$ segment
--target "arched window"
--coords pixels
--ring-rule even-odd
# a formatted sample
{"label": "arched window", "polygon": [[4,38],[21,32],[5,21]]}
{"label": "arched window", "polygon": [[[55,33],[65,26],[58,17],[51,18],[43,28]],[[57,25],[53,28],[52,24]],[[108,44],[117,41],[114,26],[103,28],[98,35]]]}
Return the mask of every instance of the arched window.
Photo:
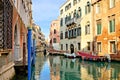
{"label": "arched window", "polygon": [[57,42],[55,37],[53,40],[53,43],[56,43]]}
{"label": "arched window", "polygon": [[75,19],[76,15],[76,8],[74,11],[73,17],[74,16]]}
{"label": "arched window", "polygon": [[115,0],[109,0],[109,7],[112,8],[115,6]]}
{"label": "arched window", "polygon": [[90,8],[90,2],[88,0],[87,4],[88,12],[89,13],[91,9]]}
{"label": "arched window", "polygon": [[60,35],[60,39],[63,39],[63,32],[61,31]]}
{"label": "arched window", "polygon": [[60,22],[60,26],[63,26],[63,18],[61,18]]}
{"label": "arched window", "polygon": [[77,18],[81,17],[82,14],[80,6],[78,9]]}
{"label": "arched window", "polygon": [[68,20],[68,16],[66,14],[65,20],[65,24]]}
{"label": "arched window", "polygon": [[90,22],[88,21],[85,27],[85,32],[86,36],[88,34],[90,34]]}
{"label": "arched window", "polygon": [[56,34],[56,29],[54,29],[54,34]]}
{"label": "arched window", "polygon": [[68,20],[72,19],[71,18],[71,14],[69,12],[69,16]]}
{"label": "arched window", "polygon": [[100,13],[100,3],[97,3],[96,6],[96,13]]}
{"label": "arched window", "polygon": [[77,4],[77,0],[73,0],[73,5]]}
{"label": "arched window", "polygon": [[88,1],[86,6],[85,7],[85,13],[87,13],[85,14],[90,13],[91,8],[90,10],[91,7],[90,6],[90,2]]}

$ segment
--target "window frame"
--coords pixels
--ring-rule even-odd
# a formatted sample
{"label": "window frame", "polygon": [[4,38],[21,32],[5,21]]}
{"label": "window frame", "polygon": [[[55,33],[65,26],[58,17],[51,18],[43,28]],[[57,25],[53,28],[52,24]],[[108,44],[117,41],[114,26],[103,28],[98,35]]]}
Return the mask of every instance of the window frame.
{"label": "window frame", "polygon": [[[116,31],[115,18],[111,19],[109,21],[109,33],[114,33]],[[114,22],[114,30],[113,27],[113,20]],[[112,22],[111,23],[111,21],[112,21]],[[111,26],[111,24],[112,24],[112,25]],[[113,29],[113,30],[112,31],[112,29]]]}
{"label": "window frame", "polygon": [[[112,53],[116,53],[117,51],[116,41],[115,40],[111,40],[110,42],[109,40],[109,52]],[[112,49],[114,48],[111,48],[111,43],[113,43],[114,41],[114,46],[115,50],[113,51]],[[112,51],[111,52],[111,50],[112,50]]]}
{"label": "window frame", "polygon": [[[115,1],[116,0],[109,0],[109,7],[110,9],[115,7]],[[114,3],[112,3],[113,1]]]}
{"label": "window frame", "polygon": [[[102,34],[102,23],[101,22],[97,22],[97,25],[96,26],[97,26],[97,30],[96,30],[97,32],[96,33],[97,33],[97,35],[101,35]],[[98,31],[98,27],[101,27],[101,30],[100,31]],[[98,23],[100,26],[98,26]],[[99,34],[98,32],[100,32]],[[100,28],[99,29],[100,29]]]}
{"label": "window frame", "polygon": [[[99,53],[99,52],[102,52],[102,42],[97,42],[97,51]],[[101,49],[99,50],[99,48]],[[100,44],[100,45],[99,45]],[[99,45],[99,46],[98,46]]]}

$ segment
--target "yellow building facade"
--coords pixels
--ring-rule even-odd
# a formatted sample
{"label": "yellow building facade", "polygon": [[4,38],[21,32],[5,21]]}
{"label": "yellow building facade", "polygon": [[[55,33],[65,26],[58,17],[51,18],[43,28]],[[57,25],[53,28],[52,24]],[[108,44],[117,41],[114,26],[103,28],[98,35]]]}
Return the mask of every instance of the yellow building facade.
{"label": "yellow building facade", "polygon": [[94,45],[96,46],[95,48],[95,52],[100,55],[111,54],[116,54],[120,52],[120,9],[119,4],[120,6],[120,0],[92,0],[93,14],[93,19],[94,35],[94,41],[95,41]]}

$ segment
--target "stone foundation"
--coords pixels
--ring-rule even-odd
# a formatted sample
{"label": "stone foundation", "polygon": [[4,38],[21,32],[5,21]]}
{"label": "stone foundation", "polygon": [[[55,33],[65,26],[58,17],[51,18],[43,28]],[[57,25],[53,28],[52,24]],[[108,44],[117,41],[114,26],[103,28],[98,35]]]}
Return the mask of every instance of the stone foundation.
{"label": "stone foundation", "polygon": [[15,74],[14,63],[12,62],[8,64],[3,66],[4,67],[0,68],[0,80],[11,80]]}

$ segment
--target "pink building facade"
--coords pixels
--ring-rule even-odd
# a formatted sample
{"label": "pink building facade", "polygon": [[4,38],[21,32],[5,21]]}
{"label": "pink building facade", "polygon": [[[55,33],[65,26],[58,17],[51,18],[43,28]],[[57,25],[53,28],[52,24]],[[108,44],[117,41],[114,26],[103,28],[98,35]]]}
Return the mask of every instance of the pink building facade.
{"label": "pink building facade", "polygon": [[55,49],[59,49],[60,37],[60,31],[59,33],[60,29],[60,22],[57,18],[57,20],[53,20],[51,23],[50,30],[50,36],[49,34],[50,42],[50,46],[51,46]]}

